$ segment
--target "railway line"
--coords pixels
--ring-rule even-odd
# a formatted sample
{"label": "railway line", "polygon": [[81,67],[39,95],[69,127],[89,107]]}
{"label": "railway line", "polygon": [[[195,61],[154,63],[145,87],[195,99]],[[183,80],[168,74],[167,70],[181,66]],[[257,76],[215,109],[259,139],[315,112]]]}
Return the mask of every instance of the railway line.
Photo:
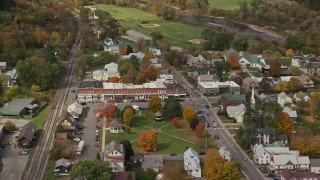
{"label": "railway line", "polygon": [[46,169],[47,164],[49,157],[49,153],[48,153],[55,135],[55,130],[63,109],[64,109],[64,105],[69,92],[69,87],[72,80],[72,76],[74,67],[74,52],[79,48],[81,41],[80,23],[81,24],[79,17],[75,14],[78,24],[78,30],[76,40],[72,48],[68,57],[69,65],[65,77],[61,83],[57,86],[55,95],[52,107],[50,111],[45,124],[38,144],[29,167],[27,173],[24,177],[24,180],[39,180],[43,179],[43,176]]}

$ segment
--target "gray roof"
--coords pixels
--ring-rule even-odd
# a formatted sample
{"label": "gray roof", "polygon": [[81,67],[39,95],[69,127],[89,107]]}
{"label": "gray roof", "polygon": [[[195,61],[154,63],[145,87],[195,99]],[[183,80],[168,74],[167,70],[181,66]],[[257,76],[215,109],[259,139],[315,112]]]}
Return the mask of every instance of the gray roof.
{"label": "gray roof", "polygon": [[82,81],[79,86],[79,88],[103,88],[103,85],[101,81]]}
{"label": "gray roof", "polygon": [[10,102],[6,104],[6,105],[0,108],[0,115],[20,115],[21,111],[25,109],[26,108],[32,108],[28,105],[30,105],[36,100],[32,98],[20,98],[18,99],[14,99]]}
{"label": "gray roof", "polygon": [[115,127],[122,127],[122,124],[118,122],[116,118],[114,120],[110,122],[110,126]]}
{"label": "gray roof", "polygon": [[310,159],[310,166],[313,167],[320,167],[320,159]]}
{"label": "gray roof", "polygon": [[20,131],[18,138],[18,140],[20,140],[24,138],[30,141],[32,141],[33,138],[36,132],[36,125],[34,123],[30,122],[26,124],[25,124]]}
{"label": "gray roof", "polygon": [[145,155],[144,157],[144,161],[142,163],[142,168],[144,169],[155,168],[162,167],[164,165],[163,160],[163,156],[161,155]]}
{"label": "gray roof", "polygon": [[275,128],[256,128],[256,132],[260,134],[267,134],[275,136],[276,134]]}
{"label": "gray roof", "polygon": [[155,116],[162,116],[162,113],[159,111],[158,110],[155,114]]}
{"label": "gray roof", "polygon": [[288,136],[286,135],[277,135],[276,139],[279,141],[288,141]]}
{"label": "gray roof", "polygon": [[62,166],[68,168],[70,165],[70,161],[66,159],[62,158],[58,160],[57,159],[55,166],[55,168],[61,167]]}
{"label": "gray roof", "polygon": [[105,150],[105,155],[107,155],[114,151],[115,150],[122,154],[123,155],[125,155],[125,153],[124,149],[123,144],[118,143],[117,141],[112,141],[112,142],[106,145]]}

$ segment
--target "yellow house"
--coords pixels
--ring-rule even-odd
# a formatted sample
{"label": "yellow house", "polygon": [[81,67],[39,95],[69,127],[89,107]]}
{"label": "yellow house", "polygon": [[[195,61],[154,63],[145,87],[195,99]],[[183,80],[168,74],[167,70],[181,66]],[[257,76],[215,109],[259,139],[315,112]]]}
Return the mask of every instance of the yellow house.
{"label": "yellow house", "polygon": [[73,117],[70,113],[67,113],[61,122],[61,124],[64,128],[66,130],[74,130],[75,128],[75,121]]}

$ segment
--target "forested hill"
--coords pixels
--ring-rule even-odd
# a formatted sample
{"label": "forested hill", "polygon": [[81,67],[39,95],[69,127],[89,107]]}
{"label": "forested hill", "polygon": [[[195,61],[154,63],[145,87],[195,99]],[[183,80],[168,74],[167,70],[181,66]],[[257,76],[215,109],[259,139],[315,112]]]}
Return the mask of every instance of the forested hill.
{"label": "forested hill", "polygon": [[[63,69],[62,62],[67,60],[69,50],[73,43],[76,36],[76,32],[77,24],[71,12],[67,11],[65,7],[56,3],[38,1],[38,2],[19,0],[0,0],[0,62],[6,62],[8,70],[16,69],[19,75],[17,85],[21,87],[30,89],[33,85],[37,91],[43,91],[54,87],[56,82],[60,80],[60,76]],[[7,101],[17,93],[8,93],[9,89],[6,86],[6,77],[2,74],[0,79],[1,83],[0,92],[0,103]]]}

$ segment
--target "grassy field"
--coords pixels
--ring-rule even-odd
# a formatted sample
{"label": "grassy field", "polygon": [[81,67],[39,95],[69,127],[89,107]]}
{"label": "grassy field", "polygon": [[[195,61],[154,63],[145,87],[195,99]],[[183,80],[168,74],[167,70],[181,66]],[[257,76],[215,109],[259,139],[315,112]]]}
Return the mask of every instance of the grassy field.
{"label": "grassy field", "polygon": [[[145,111],[141,114],[146,117],[137,117],[133,126],[131,134],[125,132],[117,134],[112,134],[107,131],[106,138],[106,143],[109,143],[114,140],[120,141],[124,139],[131,141],[135,153],[140,153],[145,152],[138,147],[138,139],[141,132],[152,129],[157,129],[158,133],[158,146],[157,153],[183,153],[186,149],[190,147],[199,152],[204,150],[203,148],[199,147],[198,143],[200,139],[194,135],[194,132],[187,126],[183,127],[179,129],[174,128],[171,122],[166,121],[158,122],[153,121],[153,115],[150,111]],[[207,143],[211,145],[215,143],[210,138]]]}
{"label": "grassy field", "polygon": [[[133,29],[148,35],[155,31],[161,31],[166,40],[170,41],[173,45],[175,41],[179,46],[187,46],[186,41],[192,39],[196,39],[201,37],[201,33],[203,29],[202,27],[189,25],[181,23],[176,22],[164,21],[160,19],[160,18],[153,14],[136,9],[132,8],[117,7],[115,6],[102,4],[93,5],[99,10],[109,12],[113,17],[117,19],[122,19],[126,21],[121,24],[125,28]],[[152,27],[148,28],[139,26],[141,21],[146,21],[150,24],[156,24],[161,25],[158,27]]]}
{"label": "grassy field", "polygon": [[209,4],[209,7],[220,9],[229,10],[239,9],[239,3],[242,2],[247,2],[249,6],[252,1],[253,0],[251,0],[208,0]]}
{"label": "grassy field", "polygon": [[49,112],[52,106],[51,102],[50,104],[46,105],[48,106],[44,108],[38,115],[31,119],[36,125],[38,130],[42,130],[43,126],[44,125]]}

